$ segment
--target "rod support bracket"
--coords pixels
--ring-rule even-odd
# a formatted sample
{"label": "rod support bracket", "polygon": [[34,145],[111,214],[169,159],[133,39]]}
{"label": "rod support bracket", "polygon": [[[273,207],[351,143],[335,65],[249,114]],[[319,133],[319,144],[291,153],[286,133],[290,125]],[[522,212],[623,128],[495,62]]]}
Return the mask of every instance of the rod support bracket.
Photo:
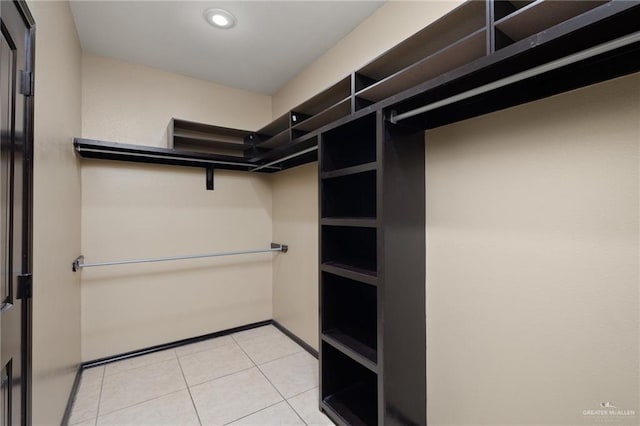
{"label": "rod support bracket", "polygon": [[396,110],[391,110],[389,116],[389,121],[393,124],[397,124],[396,117],[398,114]]}
{"label": "rod support bracket", "polygon": [[279,248],[281,252],[286,253],[288,250],[288,245],[279,244],[275,243],[271,243],[270,246],[272,249],[276,249]]}
{"label": "rod support bracket", "polygon": [[82,255],[80,255],[73,261],[72,266],[72,270],[75,272],[82,268],[82,264],[84,263],[84,256]]}

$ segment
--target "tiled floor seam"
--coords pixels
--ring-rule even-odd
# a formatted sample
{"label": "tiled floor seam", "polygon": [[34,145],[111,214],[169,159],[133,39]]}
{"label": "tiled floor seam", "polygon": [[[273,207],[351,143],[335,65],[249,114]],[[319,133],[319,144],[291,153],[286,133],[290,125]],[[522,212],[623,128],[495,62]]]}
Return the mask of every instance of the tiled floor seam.
{"label": "tiled floor seam", "polygon": [[190,356],[195,354],[208,351],[236,343],[237,345],[237,343],[234,339],[232,342],[220,344],[221,345],[211,348],[203,349],[188,353],[180,355],[177,350],[179,348],[188,346],[193,344],[202,343],[200,342],[191,343],[175,347],[174,350],[175,351],[178,358]]}
{"label": "tiled floor seam", "polygon": [[195,412],[198,419],[199,424],[202,426],[202,421],[200,417],[200,415],[197,409],[195,402],[191,393],[191,390],[189,385],[187,382],[186,377],[182,368],[182,366],[180,362],[180,358],[178,355],[177,359],[179,367],[183,377],[183,379],[187,388],[187,390]]}
{"label": "tiled floor seam", "polygon": [[[153,361],[149,363],[121,371],[116,372],[109,375],[111,376],[131,372],[146,367],[164,362],[170,361],[172,359],[164,359],[166,360]],[[105,364],[105,370],[103,375],[103,379],[106,375],[107,367],[111,364],[115,365],[118,362],[123,362],[122,361],[114,361],[110,363]],[[174,349],[170,349],[174,351],[173,352],[176,359],[179,357]],[[142,357],[153,354],[152,352],[147,354],[141,355],[139,357]],[[138,357],[128,358],[131,359],[139,358]]]}
{"label": "tiled floor seam", "polygon": [[110,411],[101,414],[97,416],[96,421],[101,417],[102,417],[134,407],[165,397],[182,391],[186,389],[183,389],[185,388],[174,391],[143,401],[138,402],[134,404],[123,407]]}
{"label": "tiled floor seam", "polygon": [[[287,400],[277,388],[269,379],[260,368],[259,364],[258,366],[254,361],[254,364],[256,364],[256,367],[260,373],[267,381],[276,391],[281,397],[284,402],[291,408],[296,415],[302,422],[302,423],[306,425],[306,422],[302,418],[299,413],[295,410]],[[251,359],[251,358],[242,347],[241,347],[239,343],[238,345],[245,354],[247,356]],[[266,407],[261,410],[256,411],[258,412],[270,407]],[[240,419],[237,419],[233,421],[236,421]],[[280,357],[283,358],[285,357]]]}
{"label": "tiled floor seam", "polygon": [[271,381],[266,375],[260,368],[260,366],[256,366],[260,372],[271,385],[278,393],[283,399],[287,405],[291,408],[298,418],[306,425],[306,423],[304,420],[301,416],[289,402],[280,391]]}
{"label": "tiled floor seam", "polygon": [[96,417],[94,425],[97,426],[100,413],[100,406],[102,395],[106,371],[106,367],[103,369],[100,386],[100,390],[98,398],[98,403],[96,413]]}
{"label": "tiled floor seam", "polygon": [[231,421],[223,424],[222,426],[226,426],[243,419],[270,408],[283,402],[284,401],[278,401],[270,405],[255,411],[242,416]]}
{"label": "tiled floor seam", "polygon": [[245,371],[258,367],[255,365],[249,367],[230,373],[201,382],[195,383],[191,385],[187,384],[188,389],[189,388],[199,386],[208,383],[216,381],[216,380],[224,378]]}

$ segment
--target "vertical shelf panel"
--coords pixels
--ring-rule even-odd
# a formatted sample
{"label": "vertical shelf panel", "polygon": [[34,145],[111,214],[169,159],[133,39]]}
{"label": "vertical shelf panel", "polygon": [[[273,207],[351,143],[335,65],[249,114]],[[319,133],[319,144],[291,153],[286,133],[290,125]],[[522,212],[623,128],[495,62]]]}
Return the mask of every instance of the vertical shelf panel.
{"label": "vertical shelf panel", "polygon": [[383,384],[385,424],[405,424],[426,425],[426,419],[426,303],[425,299],[426,291],[425,181],[424,177],[425,141],[424,131],[384,122],[384,130],[379,135],[382,146],[382,189],[381,194],[382,226],[381,263],[379,285],[379,295],[382,305],[384,320],[381,325],[383,338],[382,357]]}

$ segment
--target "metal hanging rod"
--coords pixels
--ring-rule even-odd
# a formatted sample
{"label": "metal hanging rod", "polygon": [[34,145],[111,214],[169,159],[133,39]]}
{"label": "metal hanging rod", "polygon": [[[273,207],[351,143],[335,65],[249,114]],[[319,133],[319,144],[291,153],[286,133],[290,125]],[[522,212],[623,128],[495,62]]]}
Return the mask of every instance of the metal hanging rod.
{"label": "metal hanging rod", "polygon": [[84,263],[84,256],[80,256],[74,260],[72,266],[73,272],[83,268],[126,264],[158,262],[202,258],[228,256],[246,254],[251,254],[269,252],[281,252],[286,253],[288,250],[288,246],[281,244],[271,243],[270,248],[264,249],[260,249],[224,252],[193,255],[151,258],[126,260],[90,263]]}
{"label": "metal hanging rod", "polygon": [[249,170],[250,172],[254,172],[274,165],[290,159],[295,158],[304,154],[317,150],[319,148],[316,146],[309,148],[298,152],[277,160],[271,162]]}
{"label": "metal hanging rod", "polygon": [[400,114],[398,114],[392,111],[390,121],[395,124],[400,121],[463,100],[542,74],[569,65],[631,44],[640,41],[640,31],[632,34],[619,38],[573,54],[524,71],[478,87]]}

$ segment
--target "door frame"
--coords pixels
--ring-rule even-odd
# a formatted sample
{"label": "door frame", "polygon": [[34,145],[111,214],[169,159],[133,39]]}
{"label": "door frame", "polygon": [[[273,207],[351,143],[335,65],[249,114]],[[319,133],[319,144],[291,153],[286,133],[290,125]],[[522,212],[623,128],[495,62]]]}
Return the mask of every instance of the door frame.
{"label": "door frame", "polygon": [[[31,86],[28,90],[29,94],[24,96],[24,132],[23,205],[23,253],[22,266],[23,272],[33,273],[33,180],[34,138],[34,104],[35,52],[36,30],[35,21],[25,0],[12,0],[24,21],[27,31],[25,42],[25,71],[31,73]],[[32,422],[32,322],[33,315],[32,290],[33,284],[29,292],[22,300],[21,321],[22,325],[21,338],[22,343],[21,358],[23,383],[21,387],[22,411],[21,416],[23,425],[30,426]]]}

